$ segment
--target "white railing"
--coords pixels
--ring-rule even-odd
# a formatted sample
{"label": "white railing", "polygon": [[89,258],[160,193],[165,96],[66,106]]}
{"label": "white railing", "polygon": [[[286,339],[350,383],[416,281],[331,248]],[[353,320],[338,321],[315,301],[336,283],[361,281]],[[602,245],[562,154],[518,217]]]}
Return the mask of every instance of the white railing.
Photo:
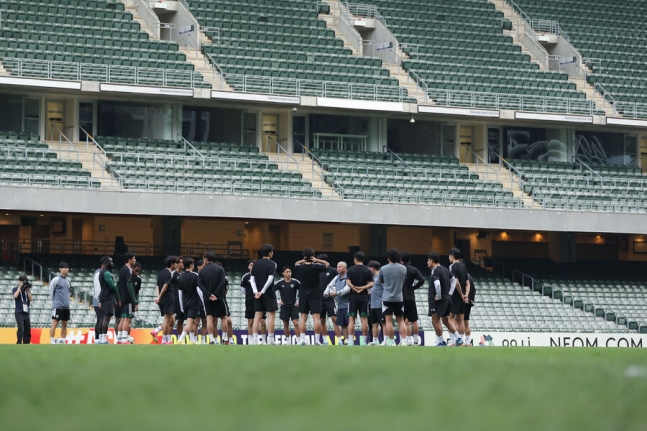
{"label": "white railing", "polygon": [[349,10],[347,2],[340,0],[338,4],[339,16],[336,18],[338,26],[341,32],[356,49],[359,55],[362,55],[362,37],[359,32],[355,28],[353,22],[353,18]]}
{"label": "white railing", "polygon": [[481,166],[485,166],[486,170],[485,174],[490,174],[489,170],[490,171],[495,174],[496,182],[499,182],[499,171],[493,167],[485,160],[472,150],[470,150],[470,156],[471,162],[476,164],[477,170]]}
{"label": "white railing", "polygon": [[78,149],[65,135],[55,124],[50,122],[49,127],[53,128],[59,135],[58,146],[58,150],[62,157],[63,153],[67,154],[67,159],[74,159],[79,160],[79,153]]}
{"label": "white railing", "polygon": [[425,81],[421,79],[419,75],[413,70],[409,70],[407,78],[408,83],[410,79],[417,84],[417,90],[416,94],[418,94],[418,91],[423,91],[424,100],[423,101],[424,104],[427,104],[429,100],[429,88]]}
{"label": "white railing", "polygon": [[182,136],[178,135],[179,140],[183,143],[185,152],[190,153],[202,160],[203,165],[205,162],[205,156],[197,149],[187,140]]}
{"label": "white railing", "polygon": [[371,4],[367,4],[351,3],[345,2],[346,7],[349,12],[352,16],[363,18],[375,19],[381,23],[382,23],[384,27],[388,27],[385,19],[379,12],[376,6]]}
{"label": "white railing", "polygon": [[176,27],[176,25],[172,23],[164,23],[158,22],[157,24],[158,32],[160,35],[160,41],[161,39],[161,29],[165,29],[169,30],[168,35],[168,41],[172,41],[172,32]]}
{"label": "white railing", "polygon": [[632,102],[626,102],[618,101],[614,103],[615,112],[620,113],[623,117],[635,119],[647,119],[647,104],[644,104]]}
{"label": "white railing", "polygon": [[595,103],[591,100],[553,97],[506,94],[452,90],[442,90],[431,88],[428,95],[437,105],[449,107],[461,107],[485,109],[499,109],[548,113],[558,113],[576,115],[595,115]]}
{"label": "white railing", "polygon": [[202,83],[202,76],[199,72],[182,70],[94,64],[17,58],[3,57],[1,59],[4,67],[12,76],[47,79],[82,81],[92,81],[119,84],[170,87],[188,87],[193,88],[197,84]]}
{"label": "white railing", "polygon": [[[220,36],[221,29],[218,27],[212,27],[207,26],[199,28],[201,29],[199,30],[206,35],[205,36],[209,37],[214,44],[220,45],[221,41]],[[214,34],[212,35],[207,35],[206,32]]]}
{"label": "white railing", "polygon": [[617,111],[617,106],[616,101],[612,94],[607,91],[602,85],[596,82],[594,86],[595,91],[602,97],[604,104],[610,106],[613,110],[613,115],[615,115]]}
{"label": "white railing", "polygon": [[238,92],[245,92],[294,96],[306,96],[381,101],[404,102],[407,97],[406,91],[403,87],[395,86],[338,82],[301,79],[268,77],[233,74],[226,74],[226,79],[228,84]]}
{"label": "white railing", "polygon": [[212,78],[218,77],[218,89],[221,90],[223,89],[224,73],[211,54],[205,53],[204,56],[205,62],[204,67],[206,70],[208,65],[212,73]]}

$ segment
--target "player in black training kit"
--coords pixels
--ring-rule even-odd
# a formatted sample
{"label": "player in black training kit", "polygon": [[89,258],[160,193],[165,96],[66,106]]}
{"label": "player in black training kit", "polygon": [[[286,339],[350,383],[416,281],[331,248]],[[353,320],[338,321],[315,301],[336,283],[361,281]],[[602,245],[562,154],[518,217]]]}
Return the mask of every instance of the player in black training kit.
{"label": "player in black training kit", "polygon": [[225,289],[226,285],[225,272],[223,268],[215,264],[216,258],[213,253],[208,252],[203,255],[203,259],[205,264],[204,268],[199,272],[198,277],[199,288],[203,293],[205,309],[207,317],[208,331],[212,337],[211,344],[215,344],[218,336],[217,331],[217,324],[218,318],[223,319],[227,316],[227,308],[224,299]]}
{"label": "player in black training kit", "polygon": [[292,279],[292,273],[290,267],[286,266],[282,268],[282,274],[284,278],[275,284],[275,291],[279,292],[280,296],[279,306],[281,306],[280,311],[280,319],[283,323],[284,327],[284,334],[286,338],[286,344],[291,344],[290,329],[290,321],[292,321],[294,328],[296,337],[299,338],[299,316],[297,294],[302,286],[298,279]]}
{"label": "player in black training kit", "polygon": [[448,251],[450,264],[449,269],[452,274],[456,279],[455,288],[452,293],[451,318],[454,320],[459,336],[456,340],[452,335],[452,342],[457,346],[461,346],[464,338],[464,317],[465,305],[468,301],[469,286],[467,280],[467,271],[464,263],[460,261],[461,253],[458,248],[453,248]]}
{"label": "player in black training kit", "polygon": [[273,247],[269,244],[265,244],[261,248],[262,259],[259,259],[254,265],[251,272],[250,284],[254,293],[255,302],[254,303],[255,314],[252,332],[252,342],[249,344],[258,344],[258,331],[263,314],[267,312],[268,328],[268,334],[267,345],[274,344],[275,315],[278,308],[275,291],[273,287],[274,277],[277,267],[276,263],[272,260],[273,254]]}
{"label": "player in black training kit", "polygon": [[372,287],[374,276],[370,269],[363,264],[365,257],[364,252],[358,251],[354,253],[354,266],[348,269],[347,274],[347,285],[351,290],[349,297],[349,303],[348,316],[349,320],[348,331],[348,345],[354,345],[355,322],[356,318],[360,316],[361,322],[361,328],[360,345],[366,345],[366,339],[368,332],[369,300],[368,289]]}
{"label": "player in black training kit", "polygon": [[[178,262],[176,256],[167,256],[164,261],[165,269],[159,272],[157,282],[156,290],[155,292],[157,296],[154,302],[159,305],[160,312],[164,319],[162,326],[163,337],[162,338],[162,344],[172,344],[171,335],[173,330],[174,318],[174,304],[171,284],[172,278]],[[155,342],[157,342],[157,332],[152,330],[151,334]]]}
{"label": "player in black training kit", "polygon": [[420,343],[418,320],[418,314],[415,296],[415,291],[425,284],[424,278],[418,269],[410,265],[411,254],[405,250],[400,255],[401,262],[405,267],[407,271],[407,275],[402,289],[404,304],[405,322],[412,335],[407,336],[406,345],[419,345]]}
{"label": "player in black training kit", "polygon": [[132,269],[136,261],[134,253],[128,252],[124,254],[125,265],[119,271],[117,286],[119,290],[122,301],[121,320],[117,328],[117,344],[131,344],[128,335],[131,325],[131,321],[138,306],[138,302],[135,296],[132,280]]}
{"label": "player in black training kit", "polygon": [[[203,303],[199,291],[198,274],[193,272],[194,266],[194,260],[187,257],[184,261],[184,268],[185,270],[179,278],[177,284],[177,288],[182,294],[184,313],[186,317],[186,324],[177,342],[182,344],[188,334],[190,338],[189,344],[197,344],[197,339],[195,333],[196,326],[200,311],[203,307]],[[208,291],[201,291],[203,297],[211,297]]]}
{"label": "player in black training kit", "polygon": [[329,263],[315,258],[315,253],[313,249],[309,247],[304,250],[303,259],[295,263],[295,272],[297,277],[301,283],[301,288],[299,294],[300,330],[300,335],[299,344],[305,345],[305,336],[308,314],[312,314],[315,337],[314,345],[322,345],[319,337],[321,333],[321,321],[320,317],[322,304],[321,298],[323,293],[320,274],[326,271],[329,267]]}
{"label": "player in black training kit", "polygon": [[181,256],[177,256],[178,261],[176,266],[176,270],[173,276],[172,283],[174,307],[174,319],[177,324],[176,328],[177,330],[176,332],[178,336],[183,332],[183,326],[186,319],[185,314],[183,308],[183,303],[182,292],[177,289],[177,286],[180,275],[184,272],[184,258]]}
{"label": "player in black training kit", "polygon": [[471,335],[470,318],[471,310],[474,304],[476,291],[476,287],[470,274],[468,272],[467,276],[469,285],[469,289],[468,298],[469,302],[465,304],[464,320],[465,326],[465,336],[463,346],[471,346]]}
{"label": "player in black training kit", "polygon": [[429,312],[436,335],[436,346],[448,346],[443,337],[443,331],[441,321],[447,327],[451,334],[457,335],[456,329],[454,323],[449,319],[451,303],[451,291],[454,280],[454,276],[444,267],[440,263],[440,257],[437,252],[433,252],[428,255],[427,265],[431,270],[430,285],[428,294]]}
{"label": "player in black training kit", "polygon": [[[336,324],[336,320],[337,310],[335,298],[332,295],[324,296],[323,293],[329,284],[338,274],[337,270],[329,265],[327,270],[320,274],[320,289],[322,293],[322,308],[320,316],[323,341],[323,345],[328,345],[328,332],[326,322],[326,317],[330,318],[333,325],[333,330],[338,340],[341,335],[339,327]],[[325,254],[321,254],[316,257],[322,261],[330,262],[329,257]]]}

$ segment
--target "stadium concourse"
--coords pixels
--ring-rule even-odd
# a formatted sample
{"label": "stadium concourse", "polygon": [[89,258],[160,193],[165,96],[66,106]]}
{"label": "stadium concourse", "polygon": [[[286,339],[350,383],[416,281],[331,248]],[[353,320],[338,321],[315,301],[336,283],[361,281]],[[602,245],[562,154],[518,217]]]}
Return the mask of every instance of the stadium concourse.
{"label": "stadium concourse", "polygon": [[[265,243],[274,244],[275,284],[284,286],[282,267],[289,266],[314,304],[301,304],[310,315],[322,300],[326,319],[301,321],[286,310],[289,333],[275,320],[273,332],[276,344],[350,341],[361,345],[372,340],[371,309],[354,309],[366,293],[351,291],[348,307],[358,338],[346,337],[328,314],[340,298],[313,298],[333,280],[313,288],[308,272],[296,265],[308,246],[327,256],[331,268],[344,261],[350,272],[390,272],[387,249],[407,250],[425,283],[402,297],[405,308],[404,344],[436,345],[446,339],[455,344],[494,345],[511,344],[570,345],[572,341],[600,345],[638,345],[647,331],[645,262],[647,251],[647,118],[643,44],[644,1],[632,0],[609,12],[599,0],[545,2],[541,0],[381,1],[360,4],[333,0],[170,0],[166,1],[126,0],[8,0],[0,4],[0,327],[3,343],[14,338],[18,300],[27,301],[25,292],[12,292],[21,274],[30,277],[32,343],[65,338],[68,343],[116,342],[161,343],[184,341],[255,343],[254,334],[270,334],[271,318],[257,320],[239,287],[249,281],[247,260],[263,261],[259,253]],[[230,283],[226,304],[215,303],[210,317],[196,326],[176,316],[175,282],[159,284],[158,277],[172,255],[194,260],[194,272],[206,252],[222,265]],[[445,326],[428,318],[437,278],[442,284],[453,248],[458,248],[478,294],[470,314],[471,340],[460,313],[451,312]],[[112,257],[113,272],[104,270],[98,282],[111,300],[109,273],[130,299],[118,325],[93,308],[101,299],[93,280],[103,256]],[[62,261],[69,265],[70,292],[59,293],[54,311],[49,289]],[[121,270],[127,253],[135,253],[141,284],[135,299]],[[64,338],[59,329],[50,335],[53,314],[60,326],[68,316],[55,308],[71,311]],[[439,251],[440,267],[430,264],[429,253]],[[461,271],[453,275],[461,290],[467,286]],[[391,323],[374,327],[391,338]],[[399,311],[393,311],[398,344]],[[182,320],[192,329],[183,338]],[[360,250],[366,255],[355,263],[354,254]]]}

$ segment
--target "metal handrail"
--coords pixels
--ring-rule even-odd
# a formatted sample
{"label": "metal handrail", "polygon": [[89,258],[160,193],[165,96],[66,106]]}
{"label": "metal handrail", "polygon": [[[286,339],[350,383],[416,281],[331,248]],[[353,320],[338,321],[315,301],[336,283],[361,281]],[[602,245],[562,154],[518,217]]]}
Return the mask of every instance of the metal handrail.
{"label": "metal handrail", "polygon": [[596,82],[594,84],[594,88],[597,93],[601,95],[604,103],[610,106],[613,110],[613,114],[615,115],[617,110],[616,105],[616,101],[612,94],[605,89],[600,83]]}
{"label": "metal handrail", "polygon": [[589,171],[600,179],[603,179],[603,177],[590,167],[576,155],[573,156],[574,161],[580,162],[578,163],[582,166],[583,166],[589,170]]}
{"label": "metal handrail", "polygon": [[196,83],[201,81],[195,78],[203,76],[198,72],[192,71],[157,68],[146,68],[134,66],[124,66],[95,64],[49,60],[23,59],[11,57],[2,57],[1,60],[5,69],[10,72],[11,76],[62,80],[87,81],[133,85],[142,85],[183,88],[180,84],[190,84],[188,88],[194,88]]}
{"label": "metal handrail", "polygon": [[429,98],[429,88],[426,82],[412,69],[410,69],[407,78],[407,83],[411,77],[416,84],[417,88],[423,90],[424,98],[424,105],[428,104]]}
{"label": "metal handrail", "polygon": [[[279,144],[277,140],[275,140],[272,136],[268,136],[269,140],[273,142],[277,147],[277,154],[285,153],[288,157],[290,159],[297,165],[297,169],[298,171],[298,166],[299,164],[295,157],[287,151],[284,147]],[[281,163],[283,163],[282,160]]]}
{"label": "metal handrail", "polygon": [[216,78],[216,71],[218,74],[219,90],[223,89],[224,72],[214,59],[211,54],[205,52],[205,70],[207,64],[210,65],[212,72],[212,77]]}
{"label": "metal handrail", "polygon": [[479,160],[483,166],[484,164],[488,169],[493,171],[496,177],[496,181],[499,182],[499,172],[486,161],[482,158],[475,152],[472,150],[470,150],[471,154],[476,157],[476,164],[478,169],[479,164]]}
{"label": "metal handrail", "polygon": [[40,275],[39,280],[44,283],[43,276],[43,266],[39,263],[32,259],[28,257],[25,257],[23,263],[23,271],[26,275],[27,271],[27,261],[31,262],[31,273],[32,277],[35,277],[35,268],[38,267],[40,271],[39,273]]}
{"label": "metal handrail", "polygon": [[505,265],[501,262],[491,257],[486,257],[486,259],[489,259],[493,264],[492,266],[493,272],[496,271],[496,268],[498,264],[501,267],[502,271],[501,273],[502,277],[505,277]]}
{"label": "metal handrail", "polygon": [[387,85],[367,84],[327,81],[321,81],[305,79],[269,77],[234,74],[227,74],[226,78],[229,85],[236,87],[237,92],[247,92],[265,94],[274,94],[288,96],[305,96],[382,101],[404,102],[406,98],[406,91],[403,87]]}
{"label": "metal handrail", "polygon": [[394,157],[408,168],[413,171],[414,167],[405,162],[399,155],[390,149],[385,145],[383,145],[383,152],[384,152],[390,155],[392,162]]}
{"label": "metal handrail", "polygon": [[[156,27],[161,30],[162,29],[166,29],[173,30],[176,28],[176,25],[172,23],[166,23],[158,22],[160,23],[156,23]],[[171,41],[172,39],[172,33],[173,32],[169,31],[169,39],[167,40]],[[160,40],[161,38],[161,31],[160,32]]]}
{"label": "metal handrail", "polygon": [[[516,275],[520,275],[520,279],[519,281],[520,285],[526,287],[530,287],[533,292],[534,292],[535,283],[535,279],[533,277],[518,270],[514,269],[512,272],[512,280],[513,282],[517,282]],[[529,286],[526,284],[526,280],[530,280],[530,284]]]}
{"label": "metal handrail", "polygon": [[323,162],[303,144],[294,138],[294,142],[300,146],[302,150],[302,161],[306,160],[305,159],[305,154],[309,155],[311,159],[312,177],[311,177],[314,181],[314,175],[316,171],[314,167],[318,167],[320,172],[316,172],[320,177],[322,183],[324,183],[325,179],[323,167]]}
{"label": "metal handrail", "polygon": [[159,25],[160,21],[158,16],[151,8],[148,0],[136,0],[136,9],[144,22],[146,22],[154,33],[154,36],[158,39],[160,39],[160,29]]}
{"label": "metal handrail", "polygon": [[[520,170],[511,164],[505,159],[497,153],[493,151],[492,154],[496,156],[499,161],[499,165],[503,164],[513,175],[510,176],[511,180],[511,189],[515,183],[517,184],[523,192],[523,184],[522,182],[524,177],[524,173]],[[516,176],[520,179],[517,182],[514,178]]]}
{"label": "metal handrail", "polygon": [[[347,1],[339,0],[338,5],[339,11],[338,26],[340,30],[352,44],[354,40],[357,44],[357,50],[359,55],[362,55],[362,44],[361,46],[362,37],[355,27],[352,21],[352,17],[350,11],[349,5]],[[343,23],[343,26],[339,25]]]}
{"label": "metal handrail", "polygon": [[[91,140],[97,149],[101,150],[99,154],[103,160],[103,164],[100,164],[100,166],[105,168],[105,165],[107,161],[107,156],[106,152],[103,148],[83,127],[79,125],[80,126],[78,126],[81,131],[85,133],[86,137],[86,150],[89,150],[89,143]],[[93,169],[94,167],[94,157],[93,159]]]}
{"label": "metal handrail", "polygon": [[[78,149],[64,134],[64,133],[59,130],[53,122],[50,122],[49,125],[55,129],[59,134],[59,150],[61,154],[64,152],[68,153],[68,159],[71,152],[76,154],[76,160],[79,161],[79,153]],[[68,150],[63,150],[63,140],[67,142]]]}
{"label": "metal handrail", "polygon": [[177,136],[181,139],[182,143],[183,141],[185,152],[187,148],[187,145],[193,152],[197,154],[198,157],[202,159],[202,162],[204,165],[205,161],[205,156],[180,134]]}

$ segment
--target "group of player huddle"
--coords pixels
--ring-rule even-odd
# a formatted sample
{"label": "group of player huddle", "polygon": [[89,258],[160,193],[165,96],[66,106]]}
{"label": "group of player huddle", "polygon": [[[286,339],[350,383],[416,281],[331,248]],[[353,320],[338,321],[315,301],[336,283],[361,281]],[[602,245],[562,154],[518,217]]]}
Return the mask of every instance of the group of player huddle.
{"label": "group of player huddle", "polygon": [[[401,346],[421,345],[415,291],[425,284],[425,280],[418,269],[410,265],[411,253],[392,248],[387,251],[387,265],[371,260],[364,266],[365,254],[358,250],[353,257],[354,265],[349,268],[346,262],[339,262],[335,268],[331,267],[327,254],[316,255],[311,247],[304,251],[302,260],[281,269],[282,280],[274,281],[278,266],[273,260],[273,246],[266,244],[260,249],[261,259],[248,262],[248,272],[241,278],[241,289],[245,296],[245,317],[248,323],[248,344],[279,344],[275,338],[276,311],[283,324],[284,339],[281,344],[306,344],[306,326],[309,314],[313,320],[314,337],[312,345],[328,345],[327,317],[332,320],[337,345],[354,345],[356,322],[360,321],[359,345],[396,345],[395,328],[396,322]],[[158,274],[155,302],[159,307],[164,322],[150,333],[156,343],[162,332],[161,344],[226,344],[235,344],[230,311],[226,298],[229,286],[225,271],[214,254],[207,252],[200,260],[171,256],[165,258],[165,268]],[[440,256],[435,251],[429,254],[427,264],[431,272],[428,300],[431,319],[436,335],[435,346],[448,346],[443,336],[443,323],[450,333],[449,345],[471,345],[469,319],[475,296],[475,286],[456,248],[449,250],[450,269],[440,265]],[[111,274],[113,263],[110,257],[101,258],[101,268],[95,272],[95,284],[99,305],[97,331],[99,344],[107,344],[106,335],[111,316],[116,315],[116,344],[129,344],[134,341],[129,335],[131,320],[138,308],[141,280],[139,273],[141,267],[132,253],[127,253],[116,285]],[[294,328],[295,338],[291,337],[290,322]],[[219,319],[222,338],[217,335]],[[174,326],[179,337],[173,339]]]}

